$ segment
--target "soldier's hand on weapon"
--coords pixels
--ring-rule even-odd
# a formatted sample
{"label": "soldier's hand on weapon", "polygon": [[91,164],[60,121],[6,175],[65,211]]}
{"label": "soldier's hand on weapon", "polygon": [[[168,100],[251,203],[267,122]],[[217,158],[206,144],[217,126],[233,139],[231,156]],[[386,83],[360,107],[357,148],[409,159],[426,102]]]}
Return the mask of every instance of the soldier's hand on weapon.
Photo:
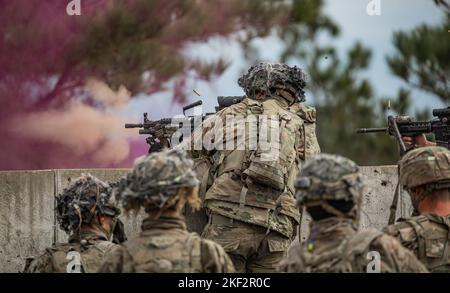
{"label": "soldier's hand on weapon", "polygon": [[161,146],[164,147],[169,147],[169,142],[167,138],[166,139],[166,134],[164,125],[158,124],[157,124],[154,129],[155,133],[155,137],[159,140]]}
{"label": "soldier's hand on weapon", "polygon": [[154,129],[155,137],[159,139],[160,141],[163,137],[164,138],[165,133],[164,128],[162,125],[158,124],[154,127]]}
{"label": "soldier's hand on weapon", "polygon": [[403,136],[402,138],[403,142],[407,145],[413,145],[419,147],[431,146],[435,146],[436,144],[433,142],[428,141],[425,135],[423,134],[422,134],[415,137]]}

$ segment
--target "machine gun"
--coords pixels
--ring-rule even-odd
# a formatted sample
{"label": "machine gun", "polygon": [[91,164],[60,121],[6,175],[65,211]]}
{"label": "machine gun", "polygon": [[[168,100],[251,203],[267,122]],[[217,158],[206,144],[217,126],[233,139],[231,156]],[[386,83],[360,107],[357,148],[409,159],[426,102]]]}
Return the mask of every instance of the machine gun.
{"label": "machine gun", "polygon": [[[446,108],[438,109],[434,109],[432,113],[435,118],[429,121],[413,121],[409,116],[400,116],[396,117],[392,116],[388,116],[388,126],[384,128],[366,128],[358,129],[357,133],[384,132],[392,136],[394,136],[400,147],[400,156],[402,156],[408,151],[414,147],[407,148],[402,139],[403,136],[415,137],[422,134],[434,133],[436,145],[450,149],[450,107]],[[398,200],[400,195],[401,189],[400,185],[398,182],[390,209],[390,213],[388,223],[390,225],[395,223]],[[400,169],[398,169],[398,173],[400,173]]]}
{"label": "machine gun", "polygon": [[[144,135],[149,135],[146,139],[147,144],[149,144],[149,153],[159,151],[165,147],[170,147],[170,139],[173,133],[185,125],[190,125],[191,128],[189,133],[193,132],[197,124],[195,120],[200,118],[204,120],[208,117],[216,113],[206,113],[201,116],[187,116],[186,111],[201,105],[203,104],[202,100],[199,100],[183,107],[183,118],[163,118],[159,120],[151,121],[148,117],[148,113],[143,113],[143,122],[136,124],[129,123],[125,124],[125,128],[139,128],[139,134]],[[214,107],[217,112],[227,107],[240,102],[246,97],[244,96],[217,96],[218,106]]]}
{"label": "machine gun", "polygon": [[429,121],[414,121],[408,116],[388,116],[388,126],[383,128],[362,128],[357,130],[357,133],[363,133],[383,132],[387,133],[395,138],[400,148],[400,155],[403,156],[408,150],[402,139],[403,136],[414,137],[423,134],[434,133],[436,145],[450,149],[450,107],[446,108],[438,109],[434,109],[432,113],[435,118]]}

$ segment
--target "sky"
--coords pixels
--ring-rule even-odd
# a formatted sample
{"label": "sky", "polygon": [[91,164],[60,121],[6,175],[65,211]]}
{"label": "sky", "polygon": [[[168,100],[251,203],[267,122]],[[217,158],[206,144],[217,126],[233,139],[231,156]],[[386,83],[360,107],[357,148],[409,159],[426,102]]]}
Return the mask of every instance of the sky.
{"label": "sky", "polygon": [[[367,15],[366,7],[372,0],[325,0],[324,13],[332,18],[339,26],[341,30],[340,36],[333,40],[333,44],[338,50],[339,56],[344,56],[345,52],[355,41],[359,41],[365,46],[372,50],[372,58],[369,70],[363,74],[372,81],[376,93],[378,97],[395,96],[400,86],[407,86],[403,81],[392,75],[385,60],[386,56],[395,52],[392,42],[393,32],[402,30],[408,31],[424,23],[432,25],[440,23],[444,15],[434,4],[432,0],[379,0],[381,7],[381,14],[372,16]],[[220,95],[242,95],[243,91],[237,84],[237,79],[249,66],[238,44],[233,39],[213,38],[206,43],[198,45],[192,45],[186,48],[186,55],[200,57],[210,60],[223,56],[230,64],[226,71],[219,77],[209,82],[191,82],[191,87],[201,94],[204,103],[203,112],[212,112],[216,103],[216,97]],[[182,114],[182,105],[173,105],[171,99],[171,91],[154,95],[150,99],[144,95],[134,98],[124,112],[131,119],[141,119],[142,112],[148,112],[151,120]],[[266,38],[253,40],[253,45],[259,49],[261,61],[276,61],[282,48],[276,37],[270,36]],[[444,107],[444,105],[435,97],[419,90],[412,90],[413,109]],[[190,102],[201,99],[192,92]],[[289,65],[301,64],[301,60],[291,60]],[[320,42],[330,42],[328,38],[321,38]],[[307,96],[310,102],[314,102],[314,96]]]}

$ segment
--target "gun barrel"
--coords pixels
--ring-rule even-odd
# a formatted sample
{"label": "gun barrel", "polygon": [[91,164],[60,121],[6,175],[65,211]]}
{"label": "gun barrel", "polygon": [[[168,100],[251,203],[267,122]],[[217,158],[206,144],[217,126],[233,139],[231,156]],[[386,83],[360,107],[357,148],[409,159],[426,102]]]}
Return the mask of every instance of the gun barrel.
{"label": "gun barrel", "polygon": [[126,125],[125,123],[125,128],[142,128],[143,126],[143,124],[142,123],[136,124],[127,123]]}
{"label": "gun barrel", "polygon": [[202,103],[202,100],[199,100],[183,107],[183,113],[188,110],[196,107],[202,105],[203,101]]}
{"label": "gun barrel", "polygon": [[140,135],[154,135],[154,131],[153,131],[149,129],[140,129],[139,132]]}
{"label": "gun barrel", "polygon": [[385,132],[389,131],[387,130],[389,129],[385,127],[383,128],[362,128],[357,130],[357,133],[363,134],[366,133]]}

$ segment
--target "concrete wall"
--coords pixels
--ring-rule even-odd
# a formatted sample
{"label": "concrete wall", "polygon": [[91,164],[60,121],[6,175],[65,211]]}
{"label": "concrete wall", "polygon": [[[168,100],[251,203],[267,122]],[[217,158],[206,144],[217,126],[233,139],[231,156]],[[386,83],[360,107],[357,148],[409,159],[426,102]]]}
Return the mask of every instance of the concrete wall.
{"label": "concrete wall", "polygon": [[[22,269],[26,258],[34,256],[51,244],[56,241],[65,241],[67,237],[64,232],[60,230],[55,220],[54,209],[54,196],[69,184],[71,180],[77,177],[82,173],[89,173],[105,181],[115,181],[126,173],[127,169],[98,169],[94,170],[61,170],[0,172],[0,272],[17,272]],[[389,209],[397,181],[397,169],[393,166],[386,166],[382,167],[362,167],[363,172],[367,179],[370,190],[364,195],[361,223],[362,228],[370,226],[380,228],[386,225],[389,214]],[[138,234],[143,215],[125,217],[123,214],[122,219],[125,223],[127,235],[130,239]],[[403,196],[400,201],[397,216],[408,216],[411,211],[411,206],[407,196]],[[303,216],[301,237],[304,239],[308,234],[309,217]],[[200,230],[196,226],[199,221],[190,220],[191,230]]]}
{"label": "concrete wall", "polygon": [[[54,196],[59,193],[70,184],[71,180],[78,177],[83,173],[89,173],[105,181],[115,181],[127,173],[128,169],[97,169],[95,170],[62,170],[32,171],[0,172],[0,272],[18,272],[23,268],[26,258],[31,257],[39,253],[54,242],[63,242],[67,240],[67,235],[58,226],[54,212]],[[136,235],[140,232],[140,225],[143,215],[131,216],[120,215],[126,226],[126,232],[129,238]]]}
{"label": "concrete wall", "polygon": [[37,171],[33,172],[4,172],[0,173],[0,272],[16,272],[23,266],[25,257],[30,256],[43,249],[52,243],[52,239],[54,232],[54,222],[53,207],[54,185],[55,173],[52,171]]}

